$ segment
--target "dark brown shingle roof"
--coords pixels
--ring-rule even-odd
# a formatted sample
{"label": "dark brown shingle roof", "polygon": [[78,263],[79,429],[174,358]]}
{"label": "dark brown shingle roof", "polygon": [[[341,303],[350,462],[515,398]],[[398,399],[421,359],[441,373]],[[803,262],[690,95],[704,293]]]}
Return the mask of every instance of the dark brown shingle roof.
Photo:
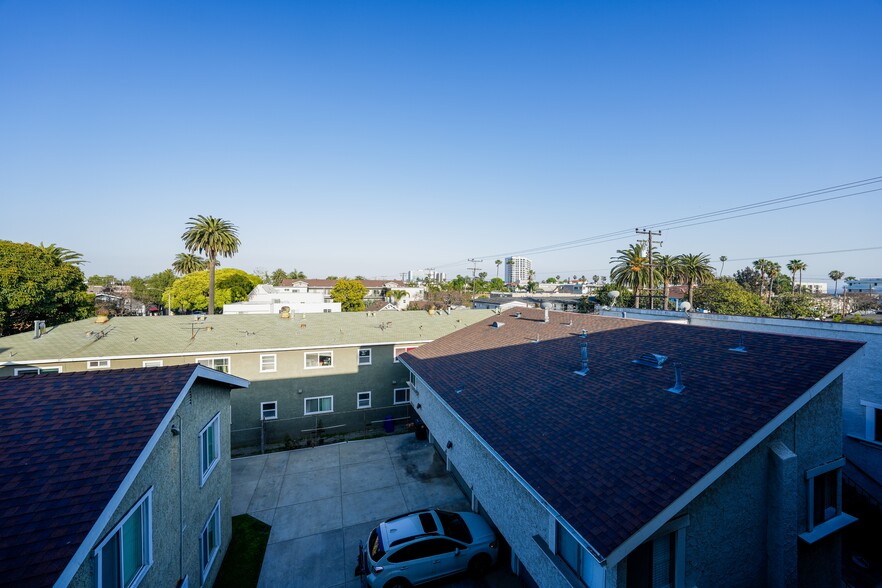
{"label": "dark brown shingle roof", "polygon": [[197,367],[193,364],[171,367],[21,376],[0,379],[0,552],[0,586],[51,586],[74,555]]}
{"label": "dark brown shingle roof", "polygon": [[[804,338],[555,312],[545,324],[542,310],[518,309],[523,318],[515,318],[515,311],[508,311],[420,347],[403,356],[405,362],[605,558],[771,420],[859,349],[863,343]],[[660,370],[636,364],[631,361],[647,351],[670,357]],[[573,373],[580,368],[580,343],[588,341],[590,371],[585,377]],[[673,364],[681,363],[685,389],[680,395],[667,391],[674,383]],[[748,353],[729,352],[743,337]],[[490,326],[495,320],[504,323],[499,329]],[[580,338],[581,329],[587,329],[587,339]]]}

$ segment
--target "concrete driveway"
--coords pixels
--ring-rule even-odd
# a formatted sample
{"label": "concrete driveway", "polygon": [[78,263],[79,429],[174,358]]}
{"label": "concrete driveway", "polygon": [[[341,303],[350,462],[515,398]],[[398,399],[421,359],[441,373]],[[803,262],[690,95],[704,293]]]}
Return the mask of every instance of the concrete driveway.
{"label": "concrete driveway", "polygon": [[[406,434],[236,459],[232,460],[232,515],[247,513],[273,526],[258,585],[263,588],[296,587],[323,588],[359,586],[359,580],[353,576],[359,540],[364,540],[380,521],[405,512],[432,507],[453,510],[469,510],[469,504],[451,476],[446,471],[445,464],[428,442],[416,440],[414,435]],[[502,571],[503,582],[478,580],[478,585],[519,585],[514,577]],[[476,585],[470,579],[461,579],[442,585],[465,586]]]}

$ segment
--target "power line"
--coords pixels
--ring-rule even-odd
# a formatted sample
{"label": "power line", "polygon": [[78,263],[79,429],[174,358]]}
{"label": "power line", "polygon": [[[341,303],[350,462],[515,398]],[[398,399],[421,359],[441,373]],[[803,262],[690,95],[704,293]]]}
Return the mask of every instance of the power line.
{"label": "power line", "polygon": [[753,261],[759,259],[794,258],[805,256],[832,254],[866,251],[882,249],[882,246],[873,246],[875,247],[856,248],[850,249],[834,250],[815,252],[809,252],[775,255],[768,255],[756,257],[748,257],[731,259],[727,259],[727,262],[748,261]]}

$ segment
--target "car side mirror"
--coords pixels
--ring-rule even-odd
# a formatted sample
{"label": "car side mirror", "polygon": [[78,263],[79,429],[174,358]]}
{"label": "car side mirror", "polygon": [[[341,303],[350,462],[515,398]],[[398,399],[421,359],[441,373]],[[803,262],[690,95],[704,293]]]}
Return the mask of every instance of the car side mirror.
{"label": "car side mirror", "polygon": [[460,548],[456,547],[454,552],[455,556],[459,556],[460,554]]}

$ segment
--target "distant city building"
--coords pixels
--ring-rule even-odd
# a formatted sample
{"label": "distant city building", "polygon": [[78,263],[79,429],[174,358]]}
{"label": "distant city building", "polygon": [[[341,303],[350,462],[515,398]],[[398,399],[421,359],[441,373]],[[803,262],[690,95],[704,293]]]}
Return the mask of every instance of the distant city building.
{"label": "distant city building", "polygon": [[882,294],[882,278],[861,278],[859,279],[846,281],[846,286],[848,293],[853,294],[859,293],[872,294]]}
{"label": "distant city building", "polygon": [[341,312],[341,304],[337,302],[327,301],[325,295],[319,292],[307,292],[306,288],[282,287],[275,287],[269,284],[260,284],[249,293],[248,301],[228,304],[223,305],[223,314],[277,314],[286,306],[292,313]]}
{"label": "distant city building", "polygon": [[446,273],[441,272],[437,272],[431,269],[422,269],[418,270],[409,270],[406,274],[406,282],[424,282],[428,281],[433,282],[442,282],[446,281]]}
{"label": "distant city building", "polygon": [[532,264],[531,260],[524,257],[513,256],[505,258],[505,282],[509,284],[525,284],[529,281]]}
{"label": "distant city building", "polygon": [[800,283],[802,288],[806,292],[817,295],[822,294],[827,294],[828,286],[826,282],[804,282]]}

